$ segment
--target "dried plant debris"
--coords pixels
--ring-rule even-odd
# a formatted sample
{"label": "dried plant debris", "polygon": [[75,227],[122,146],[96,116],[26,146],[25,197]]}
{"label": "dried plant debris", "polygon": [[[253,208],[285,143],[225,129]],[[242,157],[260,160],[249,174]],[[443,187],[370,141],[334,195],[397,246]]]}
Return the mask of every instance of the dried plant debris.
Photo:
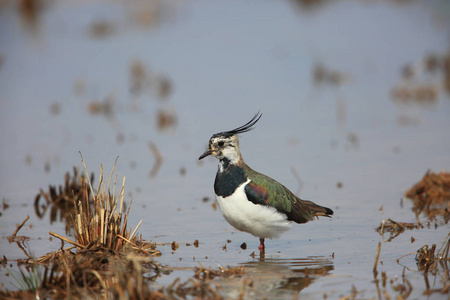
{"label": "dried plant debris", "polygon": [[446,236],[446,240],[436,253],[436,244],[434,244],[430,247],[426,245],[422,247],[417,251],[416,258],[417,265],[419,270],[432,271],[437,269],[439,263],[445,264],[445,269],[449,270],[447,265],[450,261],[449,250],[450,252],[450,233]]}
{"label": "dried plant debris", "polygon": [[[402,258],[415,254],[415,258],[418,270],[423,273],[425,284],[425,290],[422,295],[430,295],[434,293],[445,294],[450,294],[450,281],[449,272],[450,254],[449,256],[450,248],[450,232],[446,237],[441,247],[436,251],[437,247],[434,243],[431,247],[426,244],[415,252],[407,254],[397,259],[398,264]],[[429,275],[434,277],[430,285]],[[404,272],[406,269],[411,270],[404,266]]]}
{"label": "dried plant debris", "polygon": [[403,85],[397,86],[393,88],[391,94],[394,100],[400,103],[404,104],[413,103],[425,105],[433,105],[437,103],[438,95],[439,90],[437,86],[429,84],[424,84],[420,85]]}
{"label": "dried plant debris", "polygon": [[114,96],[110,95],[109,95],[102,100],[93,99],[89,104],[88,107],[88,113],[92,115],[102,115],[111,121],[115,119],[115,113],[116,115],[115,108],[115,100]]}
{"label": "dried plant debris", "polygon": [[417,251],[416,258],[415,258],[417,263],[419,271],[420,270],[427,270],[432,264],[436,262],[435,252],[436,246],[434,243],[430,249],[428,245],[426,245],[422,247]]}
{"label": "dried plant debris", "polygon": [[[42,188],[35,198],[34,205],[36,215],[41,219],[44,217],[48,209],[50,209],[50,222],[51,224],[56,221],[65,221],[66,225],[66,232],[69,232],[73,227],[73,220],[71,215],[75,212],[76,203],[80,202],[85,203],[90,196],[90,191],[87,186],[84,174],[79,174],[78,168],[74,167],[73,170],[73,174],[66,172],[64,179],[64,184],[57,187],[50,185],[47,193]],[[90,180],[93,183],[94,176],[92,172]]]}
{"label": "dried plant debris", "polygon": [[125,178],[123,178],[122,185],[120,192],[116,194],[116,189],[117,175],[111,183],[117,160],[116,159],[110,175],[105,183],[102,168],[100,175],[98,188],[96,194],[93,189],[92,183],[87,177],[87,173],[83,158],[82,160],[85,170],[85,176],[89,189],[84,189],[85,195],[77,199],[75,212],[72,216],[74,225],[75,241],[63,238],[56,234],[51,235],[77,246],[79,250],[104,248],[119,252],[127,245],[140,252],[148,253],[151,249],[139,244],[136,236],[136,232],[142,222],[142,219],[133,231],[128,230],[128,217],[130,210],[129,206],[127,210],[124,200],[125,190]]}
{"label": "dried plant debris", "polygon": [[[104,181],[103,174],[103,169],[101,169],[98,189],[95,194],[92,186],[92,182],[86,179],[89,189],[84,189],[85,195],[77,199],[75,212],[72,216],[75,228],[75,240],[72,244],[76,246],[81,250],[88,249],[104,248],[116,251],[121,251],[126,244],[131,247],[145,253],[148,248],[136,236],[136,232],[142,221],[138,225],[133,231],[128,230],[128,217],[130,210],[129,206],[127,210],[124,200],[125,184],[125,178],[123,178],[122,185],[120,192],[116,195],[116,185],[117,177],[111,182],[112,176],[117,162],[117,158],[107,182]],[[113,186],[109,187],[112,182]],[[59,237],[57,234],[52,235]]]}
{"label": "dried plant debris", "polygon": [[177,124],[177,115],[175,111],[173,110],[162,109],[158,111],[157,112],[157,127],[159,131],[163,131],[165,130],[174,128]]}
{"label": "dried plant debris", "polygon": [[220,267],[216,269],[201,267],[193,269],[194,273],[192,277],[183,282],[178,278],[166,287],[159,288],[159,290],[152,288],[152,284],[160,274],[169,273],[170,269],[163,267],[150,256],[133,252],[123,253],[116,253],[108,249],[98,249],[96,250],[84,250],[74,253],[69,250],[62,250],[52,253],[51,260],[42,265],[42,261],[33,261],[25,267],[24,278],[35,276],[31,271],[35,272],[36,265],[40,271],[38,277],[34,279],[33,290],[25,288],[18,291],[0,291],[0,297],[21,298],[28,298],[38,296],[42,298],[74,298],[102,296],[109,299],[183,299],[195,297],[201,299],[224,299],[219,293],[222,288],[216,278],[241,278],[245,273],[244,266],[232,267]]}
{"label": "dried plant debris", "polygon": [[154,95],[157,99],[162,100],[168,99],[171,94],[173,90],[173,84],[168,76],[164,75],[153,74],[149,69],[141,60],[135,60],[130,63],[129,71],[130,77],[130,92],[135,96],[140,96],[141,94],[148,93]]}
{"label": "dried plant debris", "polygon": [[[423,272],[425,281],[426,289],[423,294],[426,295],[430,295],[434,293],[446,294],[450,293],[449,265],[450,261],[449,251],[450,245],[450,232],[447,236],[446,241],[436,253],[436,245],[434,244],[430,247],[426,245],[420,248],[417,252],[416,257],[416,261],[418,269]],[[434,276],[432,283],[430,285],[429,275]],[[442,282],[442,287],[439,286]]]}
{"label": "dried plant debris", "polygon": [[[405,275],[405,267],[402,274],[402,283],[395,283],[396,278],[390,280],[392,290],[398,293],[397,299],[407,299],[410,295],[413,289],[411,284]],[[381,290],[379,284],[380,282],[378,278],[378,273],[377,269],[379,258],[381,247],[382,242],[379,242],[376,254],[375,262],[373,270],[374,278],[374,284],[375,282],[378,298],[381,299]],[[381,272],[381,281],[384,295],[386,299],[390,299],[389,294],[386,288],[387,277],[386,272]]]}
{"label": "dried plant debris", "polygon": [[390,242],[391,241],[402,233],[406,231],[404,230],[409,230],[421,228],[420,224],[413,223],[397,222],[391,219],[387,219],[389,220],[383,220],[380,224],[376,229],[376,230],[379,234],[383,236],[385,232],[389,232],[390,234],[390,238],[386,241]]}
{"label": "dried plant debris", "polygon": [[175,251],[179,248],[179,244],[174,241],[173,241],[171,245],[172,250]]}
{"label": "dried plant debris", "polygon": [[404,66],[401,72],[402,82],[397,84],[392,88],[391,95],[394,101],[403,104],[409,104],[411,103],[425,105],[436,104],[442,91],[446,92],[450,95],[450,50],[445,54],[428,54],[422,59],[414,63]]}
{"label": "dried plant debris", "polygon": [[[135,299],[152,299],[153,292],[150,291],[150,284],[162,268],[149,256],[145,256],[130,252],[130,253],[118,255],[106,249],[91,251],[92,250],[81,251],[75,254],[67,250],[55,253],[50,263],[44,265],[33,262],[25,267],[26,272],[21,271],[21,280],[17,283],[30,282],[30,288],[20,286],[21,291],[0,291],[0,298],[49,298],[56,299],[106,296],[104,298],[115,299],[123,298],[126,294]],[[35,269],[40,270],[37,277]]]}
{"label": "dried plant debris", "polygon": [[350,76],[347,74],[339,71],[331,70],[327,67],[321,63],[316,63],[313,70],[313,80],[315,85],[322,85],[339,86],[349,81]]}
{"label": "dried plant debris", "polygon": [[[142,221],[132,230],[128,229],[128,219],[130,208],[126,209],[124,199],[124,177],[120,191],[116,194],[116,186],[117,176],[112,180],[116,162],[106,183],[101,170],[97,192],[93,190],[92,183],[87,176],[87,171],[82,158],[85,171],[86,189],[83,189],[84,196],[77,198],[75,205],[75,210],[72,214],[75,236],[75,240],[50,232],[51,235],[61,240],[61,249],[35,259],[28,255],[28,259],[24,262],[32,271],[35,264],[40,264],[44,267],[43,276],[36,278],[34,271],[29,274],[20,273],[21,282],[32,282],[32,288],[24,287],[20,292],[0,291],[0,298],[74,298],[103,296],[109,298],[156,299],[155,292],[150,290],[150,283],[158,274],[169,272],[152,258],[161,253],[156,249],[156,244],[148,242],[137,236],[137,230]],[[69,248],[63,249],[65,243],[72,244]],[[16,233],[22,226],[18,226]],[[28,280],[30,276],[33,280]]]}
{"label": "dried plant debris", "polygon": [[17,236],[17,234],[19,231],[29,219],[29,216],[27,216],[23,222],[21,224],[17,225],[17,227],[13,234],[10,236],[8,238],[9,243],[14,242],[23,242],[28,240],[31,238],[24,236]]}
{"label": "dried plant debris", "polygon": [[429,220],[434,220],[438,216],[442,216],[445,223],[447,223],[450,219],[450,173],[445,172],[441,172],[437,174],[430,171],[427,171],[422,180],[415,185],[405,193],[405,197],[411,199],[414,205],[413,210],[416,215],[416,218],[419,219],[419,215],[423,213],[427,216]]}
{"label": "dried plant debris", "polygon": [[149,80],[148,78],[149,74],[145,65],[139,60],[134,60],[136,61],[131,62],[129,67],[130,81],[130,92],[136,95],[140,94],[146,87],[150,85]]}

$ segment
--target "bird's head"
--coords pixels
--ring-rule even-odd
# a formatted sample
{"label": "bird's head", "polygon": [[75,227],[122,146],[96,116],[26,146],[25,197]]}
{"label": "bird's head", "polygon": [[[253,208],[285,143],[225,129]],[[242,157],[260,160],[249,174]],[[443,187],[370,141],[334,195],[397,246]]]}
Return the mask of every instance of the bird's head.
{"label": "bird's head", "polygon": [[242,157],[240,153],[239,147],[238,134],[250,131],[256,123],[261,117],[263,115],[258,112],[251,120],[244,125],[230,131],[227,131],[214,134],[210,139],[209,142],[208,150],[203,153],[199,158],[199,160],[207,156],[212,155],[221,160],[226,158],[232,163],[236,164],[242,161]]}

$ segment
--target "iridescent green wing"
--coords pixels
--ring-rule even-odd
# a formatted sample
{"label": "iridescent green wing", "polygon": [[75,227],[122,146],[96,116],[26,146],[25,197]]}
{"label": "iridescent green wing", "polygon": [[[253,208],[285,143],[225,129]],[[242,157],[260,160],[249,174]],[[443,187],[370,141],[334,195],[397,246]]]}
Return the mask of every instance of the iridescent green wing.
{"label": "iridescent green wing", "polygon": [[265,175],[259,173],[246,166],[245,171],[246,175],[251,181],[245,188],[245,192],[248,200],[255,204],[270,206],[287,215],[287,219],[300,223],[305,223],[312,220],[317,215],[323,215],[322,212],[325,213],[325,208],[317,205],[310,201],[301,200],[283,185],[271,178]]}

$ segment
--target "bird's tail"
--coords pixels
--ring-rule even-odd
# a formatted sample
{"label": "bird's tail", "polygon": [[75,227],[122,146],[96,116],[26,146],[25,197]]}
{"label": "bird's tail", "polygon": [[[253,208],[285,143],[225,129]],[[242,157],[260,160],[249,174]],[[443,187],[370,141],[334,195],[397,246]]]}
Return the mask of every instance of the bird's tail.
{"label": "bird's tail", "polygon": [[321,216],[330,217],[334,214],[333,210],[332,210],[329,208],[312,203],[314,205],[312,208],[314,212],[314,216],[317,217]]}
{"label": "bird's tail", "polygon": [[302,200],[302,203],[304,207],[303,209],[307,210],[313,217],[325,216],[326,217],[331,217],[331,214],[332,216],[334,212],[329,208],[315,204],[314,202],[306,200]]}
{"label": "bird's tail", "polygon": [[297,223],[305,223],[314,220],[314,218],[319,216],[330,217],[333,215],[333,211],[329,208],[315,204],[314,202],[306,200],[301,200],[299,199],[292,208],[291,212],[287,215],[289,220],[295,221]]}

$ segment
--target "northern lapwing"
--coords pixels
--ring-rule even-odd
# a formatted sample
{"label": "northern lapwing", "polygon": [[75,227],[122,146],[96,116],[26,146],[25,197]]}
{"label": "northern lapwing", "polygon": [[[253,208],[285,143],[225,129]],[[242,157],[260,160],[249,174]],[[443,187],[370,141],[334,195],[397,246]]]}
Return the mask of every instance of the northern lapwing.
{"label": "northern lapwing", "polygon": [[250,233],[260,239],[259,250],[264,254],[265,246],[264,242],[266,238],[277,238],[284,232],[289,229],[291,221],[298,223],[305,223],[314,219],[314,217],[323,216],[329,217],[334,214],[331,209],[316,204],[310,201],[302,200],[283,185],[273,179],[250,168],[244,161],[239,148],[238,134],[249,132],[262,116],[259,111],[248,123],[235,129],[214,134],[209,141],[209,149],[198,158],[200,160],[211,154],[220,160],[214,184],[215,195],[223,217],[236,229]]}

